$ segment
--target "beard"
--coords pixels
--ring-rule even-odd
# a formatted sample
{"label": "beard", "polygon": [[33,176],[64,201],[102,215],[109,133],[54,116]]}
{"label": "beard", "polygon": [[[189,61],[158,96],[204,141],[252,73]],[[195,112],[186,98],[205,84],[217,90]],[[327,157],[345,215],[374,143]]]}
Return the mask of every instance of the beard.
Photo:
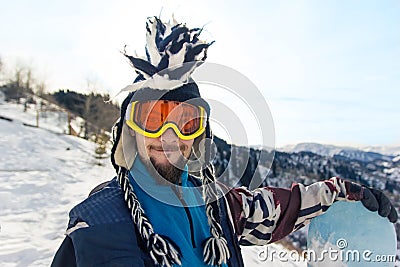
{"label": "beard", "polygon": [[156,173],[155,177],[158,178],[159,182],[165,184],[165,180],[178,185],[181,181],[181,174],[182,176],[184,166],[186,161],[181,158],[180,159],[178,163],[173,164],[169,163],[165,164],[158,164],[155,158],[151,156],[150,161],[152,166],[151,170],[152,168]]}
{"label": "beard", "polygon": [[168,182],[178,185],[181,181],[181,176],[188,160],[182,153],[176,161],[176,162],[159,163],[156,157],[152,156],[146,159],[139,154],[139,156],[144,164],[145,164],[149,172],[156,180],[160,184],[168,184]]}

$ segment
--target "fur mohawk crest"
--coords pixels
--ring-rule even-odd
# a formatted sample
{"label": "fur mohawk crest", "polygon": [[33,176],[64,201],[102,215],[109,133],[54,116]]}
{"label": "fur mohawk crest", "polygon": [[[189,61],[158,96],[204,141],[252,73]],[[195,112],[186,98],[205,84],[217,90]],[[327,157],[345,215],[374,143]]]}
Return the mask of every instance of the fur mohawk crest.
{"label": "fur mohawk crest", "polygon": [[132,92],[144,87],[155,89],[163,89],[170,90],[182,86],[190,81],[190,76],[196,68],[202,64],[207,57],[207,49],[213,42],[208,43],[198,38],[204,28],[195,28],[191,29],[187,28],[185,24],[177,23],[173,17],[173,22],[164,23],[157,17],[150,17],[146,24],[146,53],[147,59],[127,55],[125,50],[123,53],[129,60],[138,75],[133,84],[128,86],[121,90],[121,92],[126,91]]}

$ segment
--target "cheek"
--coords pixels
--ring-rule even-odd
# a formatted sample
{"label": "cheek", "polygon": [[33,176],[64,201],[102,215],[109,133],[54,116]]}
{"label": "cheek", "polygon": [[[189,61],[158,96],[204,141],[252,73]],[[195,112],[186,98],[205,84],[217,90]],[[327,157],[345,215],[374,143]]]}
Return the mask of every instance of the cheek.
{"label": "cheek", "polygon": [[136,135],[136,141],[137,151],[142,157],[147,155],[147,151],[146,146],[147,142],[144,137],[140,135]]}
{"label": "cheek", "polygon": [[194,140],[182,140],[183,143],[190,148],[193,146]]}
{"label": "cheek", "polygon": [[195,140],[185,140],[187,141],[181,140],[182,144],[184,144],[186,147],[186,153],[185,153],[186,155],[184,156],[188,156],[188,154],[190,154],[194,141]]}

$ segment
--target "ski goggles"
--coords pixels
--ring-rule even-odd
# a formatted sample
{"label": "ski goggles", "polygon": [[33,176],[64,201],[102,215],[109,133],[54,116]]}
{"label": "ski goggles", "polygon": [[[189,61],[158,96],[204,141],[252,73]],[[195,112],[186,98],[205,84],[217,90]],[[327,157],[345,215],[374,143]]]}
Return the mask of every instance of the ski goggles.
{"label": "ski goggles", "polygon": [[150,101],[136,101],[129,104],[126,114],[126,122],[130,128],[147,137],[156,138],[161,136],[168,128],[173,129],[176,134],[180,139],[185,140],[193,139],[201,135],[205,131],[206,123],[206,113],[203,107],[194,105],[184,102],[164,100],[152,100]]}

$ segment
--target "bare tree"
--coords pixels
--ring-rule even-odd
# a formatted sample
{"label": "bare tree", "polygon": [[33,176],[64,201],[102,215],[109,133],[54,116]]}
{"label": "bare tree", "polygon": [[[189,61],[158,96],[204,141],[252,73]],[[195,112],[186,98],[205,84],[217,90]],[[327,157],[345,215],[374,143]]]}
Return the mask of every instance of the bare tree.
{"label": "bare tree", "polygon": [[[41,94],[44,93],[45,83],[39,81],[35,79],[34,71],[32,67],[22,62],[17,62],[14,68],[10,72],[6,73],[3,62],[0,57],[0,78],[2,91],[6,94],[6,99],[14,99],[19,101],[21,98],[25,98],[29,95],[34,94],[34,89],[40,92]],[[32,101],[32,99],[29,100],[29,96],[27,101]]]}
{"label": "bare tree", "polygon": [[23,81],[23,69],[20,67],[18,65],[14,71],[14,76],[13,80],[10,81],[14,83],[17,87],[21,87],[22,89],[23,84],[22,79]]}
{"label": "bare tree", "polygon": [[10,80],[10,83],[14,83],[15,85],[19,87],[27,90],[31,93],[33,92],[32,88],[34,83],[34,76],[33,72],[32,67],[20,62],[18,63],[17,63],[13,71],[13,74]]}
{"label": "bare tree", "polygon": [[45,95],[46,89],[46,83],[44,81],[40,81],[39,83],[38,81],[35,87],[35,90],[34,91],[37,96],[42,97]]}
{"label": "bare tree", "polygon": [[33,78],[32,69],[29,67],[28,66],[25,70],[24,85],[23,87],[27,89],[29,89],[33,91],[32,88],[32,84],[34,83]]}

